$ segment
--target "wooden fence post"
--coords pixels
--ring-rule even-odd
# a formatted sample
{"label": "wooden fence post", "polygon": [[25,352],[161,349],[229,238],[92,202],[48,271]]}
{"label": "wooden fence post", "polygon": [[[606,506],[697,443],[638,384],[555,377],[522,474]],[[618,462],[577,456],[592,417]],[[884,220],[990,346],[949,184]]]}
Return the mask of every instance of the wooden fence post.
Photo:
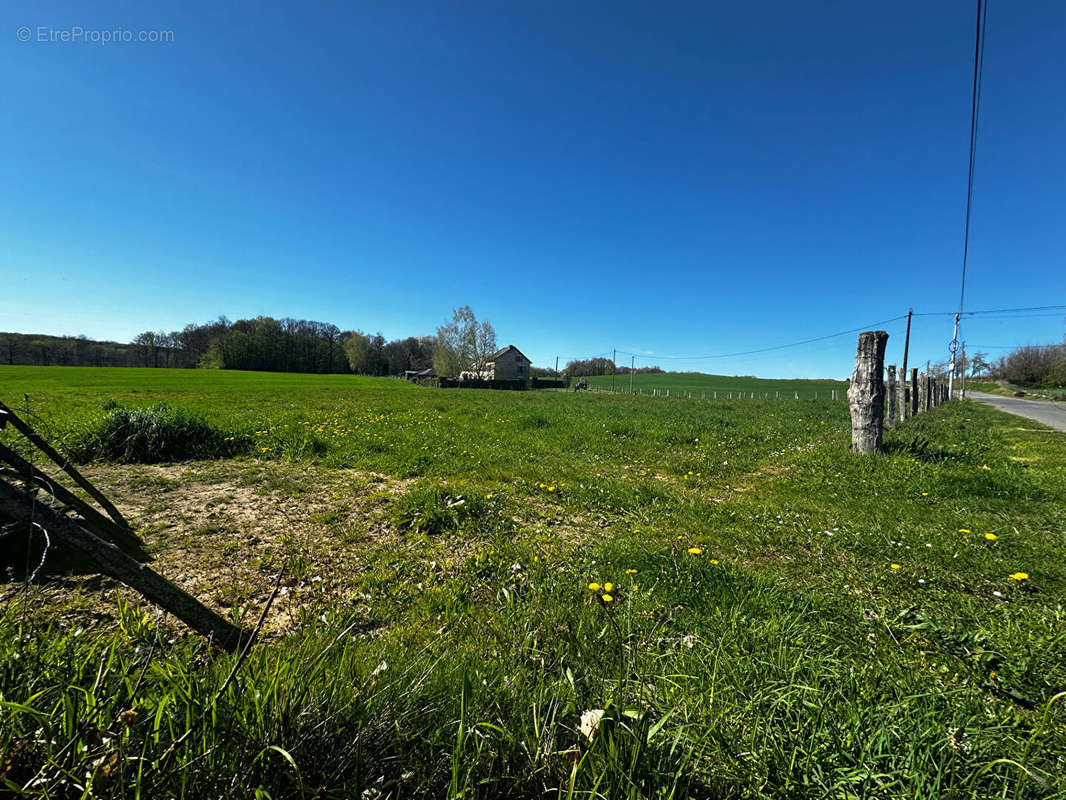
{"label": "wooden fence post", "polygon": [[883,432],[884,386],[883,377],[885,348],[889,337],[886,331],[868,331],[859,334],[855,366],[848,391],[848,398],[852,423],[852,451],[864,454],[875,454],[881,449]]}
{"label": "wooden fence post", "polygon": [[910,383],[909,416],[917,416],[919,408],[918,388],[919,384],[918,379],[918,368],[911,368]]}
{"label": "wooden fence post", "polygon": [[887,369],[888,378],[886,390],[887,392],[887,404],[886,423],[888,427],[894,427],[897,415],[897,392],[896,369],[896,365],[889,365]]}

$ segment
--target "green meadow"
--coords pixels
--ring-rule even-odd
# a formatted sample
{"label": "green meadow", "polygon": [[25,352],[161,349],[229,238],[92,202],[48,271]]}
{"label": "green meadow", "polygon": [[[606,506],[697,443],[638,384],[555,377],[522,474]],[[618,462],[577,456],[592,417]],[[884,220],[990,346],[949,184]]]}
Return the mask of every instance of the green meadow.
{"label": "green meadow", "polygon": [[[886,433],[886,454],[869,459],[850,454],[847,404],[827,399],[833,382],[808,382],[812,399],[709,400],[599,392],[501,392],[420,388],[389,379],[205,371],[0,367],[0,398],[31,420],[117,502],[148,545],[154,568],[246,626],[254,626],[274,585],[282,588],[264,620],[264,637],[244,661],[216,650],[115,582],[86,573],[56,574],[38,584],[0,583],[0,777],[11,794],[28,797],[485,798],[1064,798],[1066,788],[1066,436],[969,401],[951,402]],[[740,390],[784,394],[796,382],[747,382]],[[685,376],[644,376],[644,389]]]}
{"label": "green meadow", "polygon": [[829,398],[833,389],[842,394],[846,389],[846,382],[826,379],[761,379],[752,377],[713,375],[701,373],[676,373],[668,372],[659,374],[633,374],[631,383],[629,375],[597,376],[588,378],[590,385],[599,389],[627,392],[632,384],[633,392],[649,393],[655,390],[662,394],[668,390],[673,393],[712,398],[715,392],[720,396],[754,391],[757,396],[765,394],[772,398],[794,398],[797,392],[801,399]]}

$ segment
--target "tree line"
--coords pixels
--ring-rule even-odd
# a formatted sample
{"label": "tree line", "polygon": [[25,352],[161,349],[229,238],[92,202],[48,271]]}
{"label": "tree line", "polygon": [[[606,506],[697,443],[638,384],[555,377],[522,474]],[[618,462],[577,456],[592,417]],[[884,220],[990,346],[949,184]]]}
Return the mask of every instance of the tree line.
{"label": "tree line", "polygon": [[992,375],[996,378],[1020,385],[1034,387],[1059,387],[1066,386],[1066,338],[1063,343],[1045,346],[1026,346],[1015,349],[999,359],[991,369]]}
{"label": "tree line", "polygon": [[[1066,386],[1066,338],[1062,344],[1019,346],[997,360],[991,360],[986,352],[976,352],[969,356],[962,348],[956,362],[956,375],[965,375],[969,378],[989,378],[1029,387],[1057,387]],[[946,379],[950,371],[950,361],[946,360],[930,364],[929,371],[932,375]]]}
{"label": "tree line", "polygon": [[87,366],[177,368],[206,368],[305,373],[351,373],[374,376],[400,375],[409,370],[423,370],[436,366],[439,375],[453,377],[470,370],[482,372],[496,349],[495,331],[488,321],[478,321],[469,306],[463,306],[438,329],[438,336],[411,336],[387,341],[382,334],[368,334],[358,330],[343,331],[336,325],[317,321],[263,316],[232,321],[223,316],[203,324],[190,324],[177,331],[144,331],[127,343],[91,340],[84,336],[70,337],[0,332],[0,363],[46,366]]}
{"label": "tree line", "polygon": [[622,365],[616,365],[612,359],[604,358],[593,358],[584,360],[573,360],[568,362],[563,371],[564,375],[575,377],[579,376],[584,377],[599,376],[616,374],[620,375],[637,374],[661,374],[665,371],[658,366],[653,366],[634,368]]}
{"label": "tree line", "polygon": [[83,336],[57,336],[0,332],[0,363],[13,365],[122,367],[140,365],[140,357],[133,345],[111,341],[95,341]]}

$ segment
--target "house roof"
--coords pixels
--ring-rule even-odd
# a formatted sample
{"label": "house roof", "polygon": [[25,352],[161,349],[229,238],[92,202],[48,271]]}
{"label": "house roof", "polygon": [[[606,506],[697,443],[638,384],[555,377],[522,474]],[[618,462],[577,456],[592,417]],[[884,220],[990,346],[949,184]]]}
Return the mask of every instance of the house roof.
{"label": "house roof", "polygon": [[494,361],[501,357],[510,351],[513,351],[519,355],[528,362],[532,361],[513,345],[509,345],[494,353],[490,360]]}

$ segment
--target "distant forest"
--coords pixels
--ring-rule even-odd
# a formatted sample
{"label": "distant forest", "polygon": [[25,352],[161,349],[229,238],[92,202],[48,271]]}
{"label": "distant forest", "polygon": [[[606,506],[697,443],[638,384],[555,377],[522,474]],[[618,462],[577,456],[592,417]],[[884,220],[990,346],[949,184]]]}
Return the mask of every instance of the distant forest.
{"label": "distant forest", "polygon": [[[84,336],[52,336],[40,334],[0,333],[0,362],[12,365],[180,368],[208,368],[307,373],[351,373],[373,376],[401,375],[408,370],[424,370],[437,365],[439,374],[457,374],[469,358],[456,351],[478,324],[468,307],[456,311],[455,321],[438,329],[438,336],[409,337],[387,341],[382,335],[342,330],[335,325],[316,321],[262,317],[232,321],[224,317],[202,324],[189,324],[179,331],[144,331],[128,343],[91,340]],[[628,374],[631,369],[604,358],[568,362],[562,374],[573,376]],[[497,346],[491,326],[480,323],[488,333],[481,361],[488,359]],[[530,374],[541,377],[556,377],[555,370],[533,367]],[[442,354],[452,354],[458,366],[441,366]],[[662,373],[658,366],[637,368],[634,373]]]}
{"label": "distant forest", "polygon": [[233,321],[221,317],[201,325],[191,324],[179,331],[142,332],[129,343],[91,340],[84,336],[62,337],[34,334],[0,333],[0,363],[25,365],[184,368],[208,368],[313,373],[355,373],[367,375],[396,375],[412,369],[425,369],[431,366],[436,341],[435,337],[410,337],[388,341],[380,334],[370,335],[357,331],[342,331],[335,325],[315,321],[262,317]]}
{"label": "distant forest", "polygon": [[565,375],[590,377],[616,374],[620,375],[637,374],[660,374],[664,372],[660,367],[656,366],[633,368],[626,366],[617,366],[612,359],[599,357],[585,360],[576,360],[568,362],[563,371]]}
{"label": "distant forest", "polygon": [[[84,336],[60,336],[0,332],[0,364],[19,365],[182,368],[207,368],[308,373],[351,373],[374,376],[401,375],[408,370],[423,370],[434,366],[435,351],[439,358],[450,327],[442,325],[437,336],[408,337],[387,341],[382,335],[340,330],[336,325],[316,321],[262,317],[232,321],[224,317],[202,324],[189,324],[179,331],[144,331],[128,343],[91,340]],[[982,375],[1028,386],[1066,386],[1066,341],[1060,344],[1020,347],[993,362],[983,353],[959,357],[958,368],[974,376]],[[660,366],[631,368],[604,358],[569,361],[561,373],[568,376],[590,376],[662,373]],[[545,377],[558,375],[552,370],[533,367],[532,374]],[[948,364],[944,362],[932,366],[933,373],[946,375]],[[483,355],[486,359],[496,345],[493,334],[489,350]]]}

